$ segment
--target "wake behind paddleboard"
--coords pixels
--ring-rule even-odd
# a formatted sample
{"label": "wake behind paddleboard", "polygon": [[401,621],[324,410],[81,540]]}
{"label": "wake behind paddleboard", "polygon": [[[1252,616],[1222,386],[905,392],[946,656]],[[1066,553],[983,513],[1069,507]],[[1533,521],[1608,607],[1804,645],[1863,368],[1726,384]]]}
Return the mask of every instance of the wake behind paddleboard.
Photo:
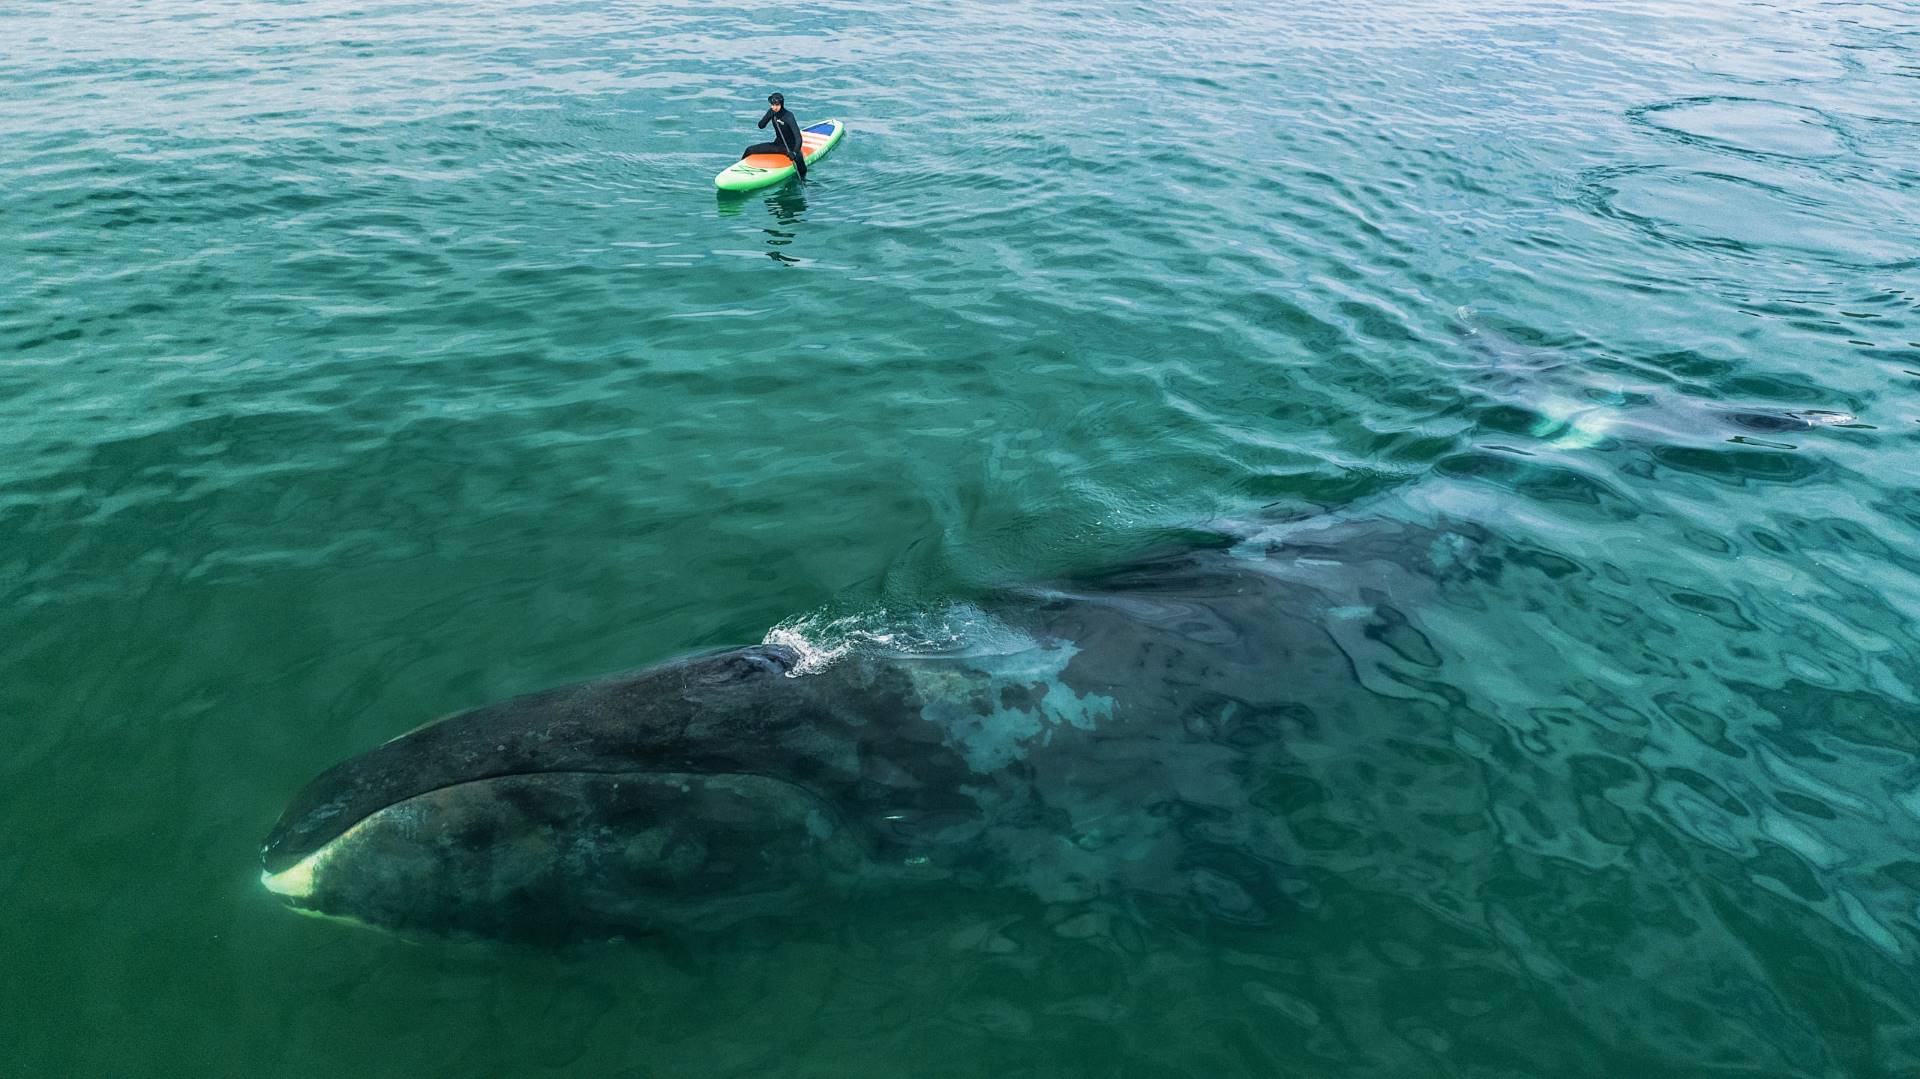
{"label": "wake behind paddleboard", "polygon": [[[723,170],[715,178],[716,188],[728,191],[744,191],[768,186],[786,179],[796,173],[792,161],[784,154],[754,154],[746,157]],[[802,130],[803,152],[810,168],[834,148],[845,134],[845,125],[836,118],[810,125]]]}

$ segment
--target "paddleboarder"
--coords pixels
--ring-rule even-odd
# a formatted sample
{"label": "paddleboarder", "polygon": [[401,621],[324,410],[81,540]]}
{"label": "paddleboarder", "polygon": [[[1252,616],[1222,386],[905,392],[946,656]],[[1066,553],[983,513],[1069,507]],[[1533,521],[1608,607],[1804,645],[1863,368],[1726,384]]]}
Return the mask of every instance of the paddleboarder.
{"label": "paddleboarder", "polygon": [[798,176],[804,180],[807,170],[803,142],[798,122],[791,112],[785,109],[783,94],[776,92],[768,96],[769,107],[756,126],[763,129],[772,123],[776,141],[749,146],[742,154],[742,158],[755,154],[783,154],[793,162]]}

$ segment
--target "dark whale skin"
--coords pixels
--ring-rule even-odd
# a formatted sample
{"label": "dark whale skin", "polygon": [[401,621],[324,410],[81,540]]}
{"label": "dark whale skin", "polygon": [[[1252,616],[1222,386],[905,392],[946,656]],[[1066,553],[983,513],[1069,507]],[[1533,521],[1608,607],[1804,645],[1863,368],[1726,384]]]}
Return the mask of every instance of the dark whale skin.
{"label": "dark whale skin", "polygon": [[1364,721],[1369,710],[1431,707],[1418,701],[1384,698],[1364,686],[1358,666],[1381,656],[1414,667],[1438,662],[1408,611],[1446,581],[1465,575],[1480,539],[1467,533],[1380,522],[1312,522],[1253,539],[1215,537],[1052,586],[1008,590],[955,615],[973,624],[956,647],[930,653],[860,646],[820,670],[802,673],[797,651],[769,643],[688,657],[628,675],[533,693],[433,723],[324,772],[295,797],[264,843],[263,880],[295,907],[395,930],[537,940],[616,936],[673,928],[718,928],[824,897],[912,887],[1010,889],[1049,903],[1110,897],[1174,903],[1231,921],[1266,923],[1286,908],[1287,825],[1260,786],[1291,730]]}

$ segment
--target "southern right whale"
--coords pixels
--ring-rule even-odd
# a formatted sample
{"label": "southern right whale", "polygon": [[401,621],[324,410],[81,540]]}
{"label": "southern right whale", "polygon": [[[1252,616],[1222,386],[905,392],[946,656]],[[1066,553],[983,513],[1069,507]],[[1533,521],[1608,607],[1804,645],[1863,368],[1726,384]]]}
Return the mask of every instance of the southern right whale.
{"label": "southern right whale", "polygon": [[1370,521],[1297,521],[1247,539],[1215,534],[1058,584],[1009,589],[940,615],[961,628],[945,646],[903,647],[870,639],[814,671],[797,649],[771,642],[679,659],[637,673],[530,694],[433,723],[325,771],[295,797],[265,841],[263,883],[295,907],[401,931],[547,940],[613,936],[674,927],[715,928],[807,901],[905,888],[1009,889],[1046,901],[1165,902],[1237,922],[1266,922],[1287,908],[1288,828],[1262,777],[1302,726],[1364,723],[1369,710],[1432,707],[1378,691],[1366,673],[1383,662],[1415,669],[1439,663],[1418,625],[1418,605],[1445,583],[1470,575],[1483,541],[1474,530]]}

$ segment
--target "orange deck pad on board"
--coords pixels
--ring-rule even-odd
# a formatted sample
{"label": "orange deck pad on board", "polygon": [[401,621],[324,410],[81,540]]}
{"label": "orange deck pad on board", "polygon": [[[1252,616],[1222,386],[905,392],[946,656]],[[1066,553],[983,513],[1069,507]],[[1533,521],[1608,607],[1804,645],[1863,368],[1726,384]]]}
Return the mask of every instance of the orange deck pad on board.
{"label": "orange deck pad on board", "polygon": [[[793,163],[786,154],[763,153],[748,155],[743,160],[745,164],[766,169],[775,169],[787,167]],[[809,160],[816,155],[820,147],[826,141],[826,136],[808,137],[815,133],[808,132],[803,137],[803,152]]]}

